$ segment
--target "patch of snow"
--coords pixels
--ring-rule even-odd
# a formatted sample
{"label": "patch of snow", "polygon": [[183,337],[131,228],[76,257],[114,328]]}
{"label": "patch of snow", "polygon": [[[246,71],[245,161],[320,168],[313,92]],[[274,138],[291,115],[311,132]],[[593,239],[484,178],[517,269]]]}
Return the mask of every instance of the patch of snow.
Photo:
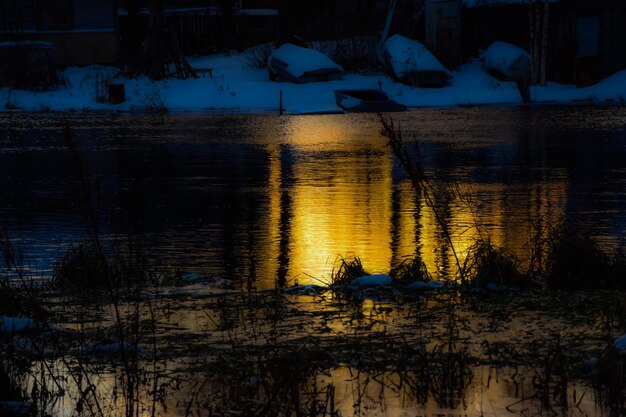
{"label": "patch of snow", "polygon": [[408,288],[414,290],[419,290],[438,289],[444,287],[444,283],[440,281],[431,280],[431,281],[424,282],[420,281],[417,281],[409,285]]}
{"label": "patch of snow", "polygon": [[608,102],[617,101],[621,102],[626,100],[626,70],[618,72],[594,85],[586,87],[580,88],[570,85],[564,85],[550,82],[545,86],[535,86],[531,87],[531,100],[537,102],[581,102],[585,101],[594,102]]}
{"label": "patch of snow", "polygon": [[278,60],[286,64],[288,72],[296,78],[300,77],[306,73],[322,69],[334,70],[342,72],[343,68],[324,54],[314,49],[306,48],[287,43],[274,51],[268,60]]}
{"label": "patch of snow", "polygon": [[440,88],[422,88],[412,87],[396,83],[389,87],[384,84],[383,89],[394,101],[409,107],[419,107],[434,106],[438,107],[468,105],[503,104],[521,103],[521,97],[515,83],[511,81],[502,82],[495,79],[484,71],[481,64],[477,59],[460,67],[458,71],[452,71],[452,77],[447,86]]}
{"label": "patch of snow", "polygon": [[626,70],[618,72],[594,85],[580,89],[586,91],[598,101],[624,101],[626,98]]}
{"label": "patch of snow", "polygon": [[285,288],[285,291],[289,293],[307,295],[312,295],[320,293],[328,289],[325,287],[313,284],[309,285],[296,285],[291,287]]}
{"label": "patch of snow", "polygon": [[9,333],[7,334],[17,333],[32,329],[37,327],[38,323],[32,319],[26,317],[22,317],[0,316],[0,333]]}
{"label": "patch of snow", "polygon": [[428,49],[423,44],[400,35],[396,34],[389,38],[385,43],[386,53],[390,56],[389,63],[397,77],[402,78],[405,74],[417,71],[440,71],[448,73],[448,71]]}
{"label": "patch of snow", "polygon": [[[144,77],[128,79],[121,76],[117,68],[100,66],[72,67],[60,72],[67,85],[54,90],[39,92],[0,88],[0,111],[83,111],[138,112],[164,108],[173,112],[207,112],[278,113],[280,95],[282,90],[284,114],[329,113],[343,112],[335,103],[334,89],[382,89],[392,100],[409,107],[439,107],[493,104],[520,104],[522,100],[514,82],[497,80],[485,72],[480,61],[474,60],[451,72],[452,77],[447,86],[440,88],[420,88],[403,85],[384,75],[346,74],[342,80],[301,84],[269,81],[267,70],[249,66],[249,58],[244,54],[222,54],[188,58],[193,68],[212,68],[212,77],[183,80],[172,79],[156,82]],[[626,71],[622,71],[593,86],[578,89],[574,86],[549,83],[544,87],[531,87],[531,98],[534,102],[613,101],[626,100]],[[113,81],[124,84],[127,101],[119,104],[109,104],[98,98],[99,83]]]}
{"label": "patch of snow", "polygon": [[393,282],[392,278],[387,275],[383,274],[371,274],[373,275],[363,276],[356,278],[350,282],[349,286],[357,288],[381,286],[390,286]]}
{"label": "patch of snow", "polygon": [[624,334],[616,339],[613,344],[613,345],[616,349],[622,353],[626,353],[626,334]]}
{"label": "patch of snow", "polygon": [[530,73],[531,63],[530,55],[523,49],[515,45],[499,41],[496,41],[485,51],[481,55],[481,59],[488,70],[497,70],[507,77],[512,78],[523,76]]}

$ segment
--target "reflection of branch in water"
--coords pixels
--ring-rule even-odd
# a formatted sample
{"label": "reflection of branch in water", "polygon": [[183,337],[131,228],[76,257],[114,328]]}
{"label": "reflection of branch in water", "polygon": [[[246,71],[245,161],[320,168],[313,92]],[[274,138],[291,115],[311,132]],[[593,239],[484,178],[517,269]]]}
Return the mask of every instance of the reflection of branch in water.
{"label": "reflection of branch in water", "polygon": [[379,119],[382,127],[381,134],[388,139],[388,143],[405,172],[408,176],[417,194],[424,199],[426,204],[432,211],[435,217],[437,223],[441,228],[445,239],[453,254],[460,277],[463,284],[468,284],[468,280],[452,240],[448,222],[445,220],[445,216],[441,213],[437,199],[437,194],[434,188],[429,181],[422,166],[417,161],[410,157],[402,139],[402,135],[401,131],[395,129],[392,118],[387,118],[383,114],[379,114]]}

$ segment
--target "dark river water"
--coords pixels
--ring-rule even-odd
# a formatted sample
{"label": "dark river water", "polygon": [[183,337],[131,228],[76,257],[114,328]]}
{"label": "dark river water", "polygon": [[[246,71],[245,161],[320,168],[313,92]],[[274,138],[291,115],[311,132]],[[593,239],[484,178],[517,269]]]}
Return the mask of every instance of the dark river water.
{"label": "dark river water", "polygon": [[[419,251],[432,274],[449,274],[450,258],[432,210],[416,198],[410,183],[381,136],[377,115],[253,116],[187,115],[1,114],[0,119],[0,222],[3,232],[21,245],[25,263],[36,275],[49,273],[51,262],[63,254],[69,245],[86,241],[89,230],[79,172],[83,172],[103,240],[133,237],[155,262],[204,275],[237,280],[252,278],[260,289],[282,282],[327,280],[337,256],[358,255],[369,272],[388,272],[391,266]],[[533,225],[555,225],[562,221],[585,228],[609,248],[621,249],[626,241],[626,107],[568,107],[423,109],[393,115],[405,138],[419,141],[419,154],[452,229],[454,245],[461,253],[480,237],[513,250],[523,262]],[[80,170],[64,141],[62,124],[65,117],[70,123],[79,150]],[[463,198],[451,197],[450,190],[462,193]]]}

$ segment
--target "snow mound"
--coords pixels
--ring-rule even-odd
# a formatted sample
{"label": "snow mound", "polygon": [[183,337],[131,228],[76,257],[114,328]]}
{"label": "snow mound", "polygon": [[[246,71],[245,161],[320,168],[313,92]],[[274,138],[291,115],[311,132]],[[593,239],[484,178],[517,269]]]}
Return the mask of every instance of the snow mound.
{"label": "snow mound", "polygon": [[390,286],[393,282],[392,278],[387,275],[383,274],[373,274],[371,275],[358,277],[351,281],[349,285],[351,287],[360,287],[358,288],[381,286]]}
{"label": "snow mound", "polygon": [[287,65],[286,69],[296,78],[302,77],[305,73],[321,70],[334,70],[343,72],[343,68],[321,52],[313,49],[305,48],[291,44],[286,43],[274,51],[270,57],[270,61],[275,60],[279,60]]}
{"label": "snow mound", "polygon": [[385,48],[389,58],[389,64],[398,78],[402,78],[407,73],[422,71],[438,71],[448,73],[448,71],[444,65],[440,63],[436,57],[422,44],[418,42],[396,34],[388,39],[385,43]]}
{"label": "snow mound", "polygon": [[493,71],[497,71],[501,73],[506,77],[512,79],[525,76],[530,73],[531,65],[530,55],[523,49],[512,44],[496,41],[488,49],[482,53],[481,58],[486,69]]}
{"label": "snow mound", "polygon": [[531,95],[534,102],[545,102],[552,101],[556,102],[577,101],[587,101],[591,102],[604,101],[626,101],[626,70],[622,70],[595,84],[587,87],[580,88],[570,85],[562,85],[554,83],[548,83],[546,87],[536,86],[531,87]]}
{"label": "snow mound", "polygon": [[408,288],[412,290],[421,290],[436,289],[441,288],[444,286],[443,282],[431,280],[431,281],[424,282],[420,281],[417,281],[409,285]]}
{"label": "snow mound", "polygon": [[593,88],[596,99],[601,100],[622,100],[626,98],[626,70],[622,70],[597,83]]}
{"label": "snow mound", "polygon": [[318,294],[328,289],[325,287],[313,284],[308,285],[296,285],[292,287],[286,288],[285,291],[289,293],[303,295],[313,295]]}

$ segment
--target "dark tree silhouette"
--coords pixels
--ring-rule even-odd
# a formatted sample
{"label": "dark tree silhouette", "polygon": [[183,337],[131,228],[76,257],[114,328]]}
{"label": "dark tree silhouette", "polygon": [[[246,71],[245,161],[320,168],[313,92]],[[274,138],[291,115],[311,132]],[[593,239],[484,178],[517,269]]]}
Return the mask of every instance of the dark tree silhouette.
{"label": "dark tree silhouette", "polygon": [[[197,78],[196,74],[183,56],[175,31],[169,28],[165,16],[165,0],[152,0],[145,36],[139,58],[128,70],[130,76],[146,75],[155,80],[161,80],[169,77],[173,77],[185,79],[190,77]],[[129,0],[129,22],[131,23],[137,16],[131,17],[130,4],[133,4],[133,14],[141,13],[138,0]],[[133,42],[132,35],[138,36],[134,31],[139,29],[130,27],[131,35],[131,42]]]}

